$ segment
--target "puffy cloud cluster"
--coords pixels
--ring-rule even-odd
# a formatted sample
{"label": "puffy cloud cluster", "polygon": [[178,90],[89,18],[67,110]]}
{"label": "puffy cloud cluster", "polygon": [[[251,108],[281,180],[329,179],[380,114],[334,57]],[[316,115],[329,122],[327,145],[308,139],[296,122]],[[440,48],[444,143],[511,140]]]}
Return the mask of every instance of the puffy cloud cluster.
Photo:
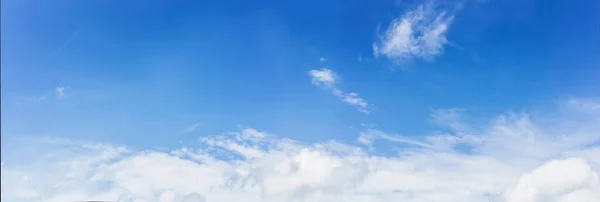
{"label": "puffy cloud cluster", "polygon": [[[371,128],[360,134],[360,140],[366,147],[332,141],[308,144],[281,137],[251,128],[215,136],[200,137],[197,146],[181,148],[170,151],[144,150],[105,144],[84,144],[67,140],[45,139],[8,140],[13,149],[3,148],[2,181],[2,201],[55,201],[104,200],[135,201],[195,201],[218,202],[243,201],[279,202],[288,201],[339,201],[358,202],[419,201],[476,202],[485,201],[512,202],[600,202],[598,175],[600,167],[600,114],[587,110],[587,106],[577,105],[577,111],[570,107],[563,113],[545,114],[541,117],[525,114],[504,114],[485,125],[468,125],[470,130],[411,137],[388,133]],[[397,153],[382,152],[379,142],[398,143]],[[583,114],[590,121],[571,124],[566,120],[575,119]],[[457,124],[456,120],[446,120],[451,125]]]}
{"label": "puffy cloud cluster", "polygon": [[427,3],[405,13],[399,18],[393,20],[384,32],[380,34],[379,40],[373,44],[373,49],[375,56],[384,56],[394,62],[400,62],[409,60],[413,58],[419,58],[429,60],[442,53],[444,45],[447,44],[446,33],[455,15],[448,14],[444,9],[436,8],[433,3]]}
{"label": "puffy cloud cluster", "polygon": [[541,166],[529,173],[523,175],[519,180],[515,187],[508,190],[505,196],[507,202],[543,202],[547,201],[566,202],[591,202],[600,201],[600,185],[598,180],[598,176],[586,162],[583,158],[570,158],[562,161],[557,160],[553,160]]}

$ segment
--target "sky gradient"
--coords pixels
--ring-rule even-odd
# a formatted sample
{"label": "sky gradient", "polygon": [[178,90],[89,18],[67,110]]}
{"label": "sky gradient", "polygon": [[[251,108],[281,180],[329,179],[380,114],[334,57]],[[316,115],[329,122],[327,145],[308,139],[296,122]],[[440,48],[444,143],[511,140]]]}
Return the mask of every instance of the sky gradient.
{"label": "sky gradient", "polygon": [[[334,195],[348,201],[434,201],[439,196],[447,197],[444,201],[478,201],[535,202],[549,198],[564,201],[600,198],[597,174],[600,137],[600,1],[471,0],[405,1],[386,0],[274,1],[209,0],[205,1],[80,1],[2,0],[1,121],[3,176],[2,194],[9,193],[14,201],[49,201],[77,197],[115,198],[124,194],[150,201],[156,196],[173,197],[171,201],[183,200],[191,192],[208,201],[226,201],[238,197],[249,197],[251,201],[328,200]],[[154,163],[164,161],[189,167],[193,179],[211,178],[197,189],[166,185],[145,189],[133,184],[142,183],[110,172],[139,172],[127,163],[137,158],[158,158],[142,162]],[[596,176],[579,195],[557,194],[542,190],[535,193],[525,193],[518,184],[528,180],[519,177],[545,163],[549,169],[580,169],[582,178],[555,182],[568,188],[570,182],[588,183],[589,176]],[[75,190],[68,188],[51,191],[23,182],[21,175],[42,175],[34,167],[42,162],[56,164],[57,176],[62,176],[57,161],[69,161],[80,158],[98,159],[96,164],[76,168],[83,177],[65,183],[77,188],[78,183],[93,186]],[[311,159],[323,167],[309,168],[294,177],[268,177],[273,159],[294,161],[295,155]],[[221,184],[237,168],[266,175],[256,181],[261,191],[238,184],[236,189]],[[482,190],[467,184],[451,193],[443,187],[459,179],[443,177],[481,171],[483,176],[496,175],[507,179],[473,179],[473,183],[490,184]],[[422,183],[422,191],[400,184],[378,187],[377,181],[394,176],[411,185]],[[58,159],[37,157],[35,162],[21,161],[35,154],[30,151],[56,152]],[[316,172],[329,166],[342,169],[343,176]],[[5,178],[29,191],[4,188]],[[327,178],[326,182],[301,180],[311,176]],[[105,180],[94,185],[86,176],[91,175]],[[427,184],[445,180],[441,188]],[[82,155],[64,144],[87,151]],[[295,185],[273,185],[287,180]],[[490,165],[501,167],[495,175]],[[356,163],[366,170],[352,170]],[[218,149],[234,154],[222,156]]]}

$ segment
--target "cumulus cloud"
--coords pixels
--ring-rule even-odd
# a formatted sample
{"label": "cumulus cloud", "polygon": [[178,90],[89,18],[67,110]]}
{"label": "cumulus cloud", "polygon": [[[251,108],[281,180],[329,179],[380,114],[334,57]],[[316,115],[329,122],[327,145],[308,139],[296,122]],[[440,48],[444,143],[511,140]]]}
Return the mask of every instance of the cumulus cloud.
{"label": "cumulus cloud", "polygon": [[365,99],[361,98],[358,94],[354,92],[346,93],[341,90],[336,84],[340,83],[341,78],[335,72],[327,68],[323,68],[318,70],[311,70],[308,72],[312,79],[312,83],[317,86],[322,87],[330,91],[334,95],[338,97],[343,101],[348,104],[352,106],[356,106],[359,111],[363,113],[369,113],[371,107]]}
{"label": "cumulus cloud", "polygon": [[374,55],[387,57],[391,62],[402,62],[416,58],[430,60],[443,52],[444,45],[448,43],[446,37],[446,33],[454,17],[454,15],[448,13],[446,10],[438,8],[432,3],[427,3],[405,13],[400,17],[392,21],[386,29],[382,32],[373,46]]}
{"label": "cumulus cloud", "polygon": [[506,202],[543,202],[547,201],[568,202],[600,201],[600,185],[598,180],[598,176],[587,163],[583,158],[570,158],[563,160],[553,160],[537,168],[531,172],[523,175],[515,186],[509,189],[506,193],[505,198]]}
{"label": "cumulus cloud", "polygon": [[[369,149],[361,146],[341,143],[333,140],[319,143],[303,143],[251,128],[219,135],[200,137],[198,146],[175,149],[169,152],[152,150],[139,150],[117,145],[91,144],[49,139],[21,141],[2,139],[17,149],[11,149],[9,153],[3,150],[2,179],[2,201],[67,201],[90,200],[151,201],[204,201],[208,202],[251,201],[269,202],[288,201],[313,201],[383,202],[394,201],[414,202],[431,201],[464,202],[495,201],[500,202],[600,202],[598,176],[600,168],[600,145],[588,143],[600,140],[600,119],[580,124],[554,124],[582,114],[578,111],[570,111],[568,115],[551,117],[553,121],[538,122],[538,114],[504,114],[492,119],[489,124],[474,126],[472,132],[456,135],[456,131],[420,136],[404,136],[370,128],[360,135],[362,142],[370,145]],[[381,142],[400,145],[397,152],[382,152]],[[469,153],[456,146],[465,144],[472,148]],[[600,113],[594,113],[593,117],[600,117]]]}

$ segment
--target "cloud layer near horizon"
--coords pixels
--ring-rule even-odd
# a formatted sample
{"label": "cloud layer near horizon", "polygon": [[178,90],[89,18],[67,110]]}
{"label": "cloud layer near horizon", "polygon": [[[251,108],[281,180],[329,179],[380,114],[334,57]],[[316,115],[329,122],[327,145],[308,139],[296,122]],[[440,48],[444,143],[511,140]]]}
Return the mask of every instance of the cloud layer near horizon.
{"label": "cloud layer near horizon", "polygon": [[[333,141],[309,144],[283,138],[250,127],[237,132],[199,138],[200,146],[169,151],[147,150],[141,151],[127,147],[103,144],[84,144],[67,140],[45,139],[13,141],[19,149],[11,150],[2,166],[2,201],[49,201],[102,200],[139,201],[205,201],[209,202],[232,201],[344,201],[352,202],[395,201],[417,202],[430,201],[467,202],[493,201],[504,202],[600,202],[600,187],[597,174],[600,169],[600,113],[595,107],[599,102],[574,100],[547,114],[508,113],[500,115],[485,125],[472,125],[446,116],[442,119],[436,119],[436,124],[448,124],[451,130],[413,138],[369,128],[359,135],[360,146]],[[395,143],[398,147],[397,153],[382,152],[381,142]],[[466,127],[451,127],[457,124]]]}

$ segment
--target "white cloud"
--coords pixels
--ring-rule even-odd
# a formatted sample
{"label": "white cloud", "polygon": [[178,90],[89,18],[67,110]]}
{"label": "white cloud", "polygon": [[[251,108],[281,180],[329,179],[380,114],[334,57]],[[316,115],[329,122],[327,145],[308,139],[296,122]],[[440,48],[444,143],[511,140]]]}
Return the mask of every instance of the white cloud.
{"label": "white cloud", "polygon": [[188,133],[195,131],[196,129],[202,125],[203,124],[199,122],[197,123],[196,123],[186,129],[185,132]]}
{"label": "white cloud", "polygon": [[[43,102],[49,97],[47,93],[43,93],[46,95],[42,95],[28,96],[22,94],[17,97],[16,101],[16,105],[18,106],[30,104],[39,104]],[[58,87],[54,89],[54,93],[55,93],[57,97],[62,97],[65,95],[66,91],[65,87]]]}
{"label": "white cloud", "polygon": [[359,97],[358,93],[353,92],[349,93],[344,93],[336,84],[342,79],[335,72],[327,68],[323,68],[319,70],[311,70],[308,72],[312,79],[312,83],[317,86],[322,87],[332,92],[336,96],[346,103],[352,106],[356,106],[360,112],[365,113],[369,113],[371,107],[365,99]]}
{"label": "white cloud", "polygon": [[57,87],[55,90],[55,91],[57,95],[57,96],[61,97],[64,96],[65,92],[65,88],[63,87]]}
{"label": "white cloud", "polygon": [[337,83],[338,82],[340,78],[332,70],[325,68],[323,68],[319,70],[311,70],[310,69],[309,74],[312,78],[313,85],[314,84],[320,86],[330,87]]}
{"label": "white cloud", "polygon": [[372,147],[373,142],[378,139],[384,140],[412,146],[416,146],[426,148],[430,148],[433,146],[429,144],[421,141],[415,140],[401,136],[402,135],[394,135],[388,134],[382,131],[374,129],[368,129],[365,131],[360,133],[358,140],[359,143]]}
{"label": "white cloud", "polygon": [[553,160],[541,166],[529,173],[522,175],[517,184],[506,192],[505,199],[508,202],[543,202],[548,201],[567,202],[600,201],[600,185],[598,180],[598,176],[587,163],[583,158],[570,158],[563,160]]}
{"label": "white cloud", "polygon": [[322,57],[320,58],[319,59],[320,62],[325,62],[327,59],[323,57]]}
{"label": "white cloud", "polygon": [[378,40],[373,45],[374,56],[384,56],[393,62],[403,62],[415,58],[419,58],[429,60],[442,53],[444,45],[448,42],[445,35],[454,17],[452,14],[448,14],[445,10],[437,8],[431,3],[427,3],[405,13],[399,18],[393,20],[385,31],[380,35]]}
{"label": "white cloud", "polygon": [[[334,141],[307,144],[279,137],[251,128],[212,137],[201,137],[198,148],[181,148],[168,153],[150,150],[140,151],[112,145],[88,144],[67,141],[29,140],[20,141],[3,139],[13,147],[10,153],[3,151],[2,186],[3,201],[66,201],[89,200],[156,201],[203,201],[212,202],[245,201],[253,202],[304,201],[386,202],[391,201],[417,202],[428,201],[467,202],[493,201],[504,202],[598,202],[600,193],[598,178],[600,167],[600,145],[588,143],[600,140],[600,113],[592,114],[594,122],[584,122],[580,124],[557,124],[582,113],[572,110],[568,116],[554,116],[552,121],[537,122],[537,114],[502,114],[488,124],[473,127],[472,133],[455,136],[455,132],[412,137],[390,134],[370,128],[361,135],[364,142],[370,144],[373,150]],[[381,153],[376,139],[401,144],[397,154]],[[462,144],[470,145],[472,152],[455,147]]]}
{"label": "white cloud", "polygon": [[353,93],[344,94],[343,97],[343,101],[351,105],[358,106],[358,110],[364,113],[368,113],[367,107],[368,109],[369,105],[366,100],[362,99],[364,98],[359,97],[357,93],[351,92]]}

